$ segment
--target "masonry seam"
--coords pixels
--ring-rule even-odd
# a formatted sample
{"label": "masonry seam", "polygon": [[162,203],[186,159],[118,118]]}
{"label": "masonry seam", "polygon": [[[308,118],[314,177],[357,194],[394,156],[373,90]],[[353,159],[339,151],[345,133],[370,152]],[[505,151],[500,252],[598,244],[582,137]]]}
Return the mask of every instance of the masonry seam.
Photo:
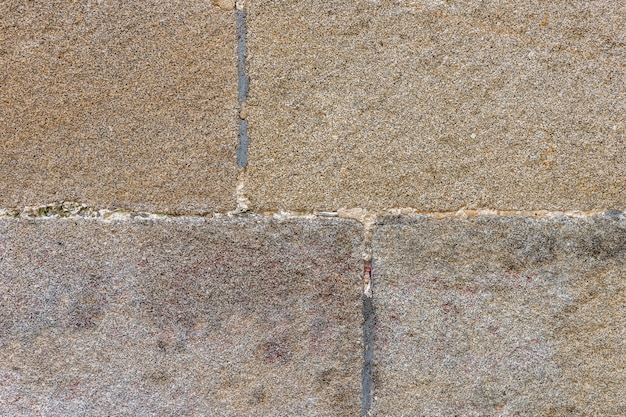
{"label": "masonry seam", "polygon": [[238,93],[239,115],[239,140],[237,152],[237,163],[239,168],[246,168],[248,161],[248,150],[250,142],[247,132],[247,123],[245,111],[245,101],[246,103],[249,87],[249,80],[246,67],[247,51],[246,36],[247,38],[246,19],[246,11],[243,2],[237,2],[235,13],[236,17],[237,51],[238,71]]}
{"label": "masonry seam", "polygon": [[[377,210],[369,210],[360,208],[342,209],[335,211],[303,211],[255,212],[247,208],[249,202],[243,193],[245,170],[241,169],[237,189],[237,198],[240,206],[233,211],[223,212],[211,212],[196,214],[176,214],[141,211],[136,211],[125,209],[110,209],[93,207],[83,203],[61,201],[37,206],[5,207],[0,209],[0,219],[61,218],[69,217],[78,218],[106,218],[114,215],[120,218],[150,217],[155,218],[187,218],[234,217],[248,215],[271,217],[278,219],[301,218],[315,218],[334,217],[354,220],[362,224],[365,228],[365,240],[369,240],[372,231],[376,224],[377,219],[387,216],[417,216],[438,219],[457,218],[464,219],[482,217],[525,217],[537,219],[546,219],[558,217],[581,218],[593,218],[607,213],[612,214],[623,214],[626,209],[602,209],[586,211],[569,210],[565,211],[549,211],[545,210],[527,211],[503,211],[488,209],[445,211],[422,211],[411,208],[392,208]],[[366,252],[371,249],[364,247],[364,259],[369,256]]]}
{"label": "masonry seam", "polygon": [[362,297],[363,330],[362,328],[363,346],[362,389],[362,417],[366,417],[371,416],[374,385],[373,381],[374,367],[374,338],[376,323],[376,315],[373,294],[371,260],[364,260],[364,281],[367,283]]}

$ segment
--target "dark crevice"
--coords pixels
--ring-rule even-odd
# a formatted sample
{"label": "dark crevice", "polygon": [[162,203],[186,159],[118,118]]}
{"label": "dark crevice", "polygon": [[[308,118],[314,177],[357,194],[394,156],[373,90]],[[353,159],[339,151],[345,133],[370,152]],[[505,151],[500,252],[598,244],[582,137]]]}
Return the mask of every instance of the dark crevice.
{"label": "dark crevice", "polygon": [[248,158],[248,150],[250,141],[247,132],[247,121],[242,116],[243,107],[248,95],[249,83],[246,68],[246,61],[247,53],[246,36],[247,32],[246,27],[246,11],[242,9],[237,8],[236,13],[237,50],[238,60],[238,98],[240,119],[239,120],[239,144],[237,154],[237,162],[239,167],[243,168],[247,166]]}
{"label": "dark crevice", "polygon": [[[372,403],[373,387],[374,355],[374,341],[375,319],[375,310],[372,291],[372,296],[363,295],[363,303],[362,312],[364,320],[363,331],[363,342],[364,346],[363,359],[362,382],[362,417],[370,416]],[[372,284],[371,275],[371,262],[365,262],[364,274],[366,274],[366,279],[369,279],[370,285]]]}

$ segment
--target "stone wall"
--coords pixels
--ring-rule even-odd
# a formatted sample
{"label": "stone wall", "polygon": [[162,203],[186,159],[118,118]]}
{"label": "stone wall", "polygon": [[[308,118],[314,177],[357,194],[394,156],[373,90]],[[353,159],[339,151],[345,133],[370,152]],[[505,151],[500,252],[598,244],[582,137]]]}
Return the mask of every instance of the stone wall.
{"label": "stone wall", "polygon": [[313,0],[146,0],[0,1],[0,416],[626,416],[626,40],[624,1],[359,0],[340,2]]}

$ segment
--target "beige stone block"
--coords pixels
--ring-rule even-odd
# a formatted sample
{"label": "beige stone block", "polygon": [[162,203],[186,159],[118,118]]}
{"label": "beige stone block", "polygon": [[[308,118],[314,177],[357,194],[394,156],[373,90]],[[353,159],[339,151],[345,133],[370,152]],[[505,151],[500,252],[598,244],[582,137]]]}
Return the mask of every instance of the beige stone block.
{"label": "beige stone block", "polygon": [[626,215],[610,211],[601,217],[573,219],[565,217],[539,220],[517,217],[504,218],[486,217],[471,219],[387,218],[380,221],[373,238],[374,301],[377,318],[375,342],[374,416],[617,416],[626,414]]}
{"label": "beige stone block", "polygon": [[73,201],[99,207],[116,207],[171,213],[200,213],[232,210],[235,206],[237,128],[237,70],[235,20],[234,11],[224,11],[210,1],[194,0],[184,2],[150,1],[30,1],[10,0],[0,3],[0,206],[40,205],[60,200]]}
{"label": "beige stone block", "polygon": [[199,219],[153,220],[137,218],[132,221],[108,222],[73,218],[27,221],[0,221],[0,416],[21,416],[355,416],[360,414],[361,350],[361,227],[353,221],[329,220]]}
{"label": "beige stone block", "polygon": [[256,0],[249,2],[248,64],[251,81],[247,111],[251,143],[246,191],[254,208],[271,211],[281,209],[328,210],[343,207],[412,207],[429,211],[445,211],[463,208],[491,208],[507,210],[624,208],[625,203],[626,153],[624,116],[626,112],[626,32],[624,3],[609,0],[537,1],[371,1],[361,0],[345,2]]}

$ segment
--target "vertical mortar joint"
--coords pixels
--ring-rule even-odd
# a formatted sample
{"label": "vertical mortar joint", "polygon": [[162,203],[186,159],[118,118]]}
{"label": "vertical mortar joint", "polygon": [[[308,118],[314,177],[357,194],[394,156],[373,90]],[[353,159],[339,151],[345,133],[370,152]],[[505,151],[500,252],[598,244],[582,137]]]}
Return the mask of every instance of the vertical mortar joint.
{"label": "vertical mortar joint", "polygon": [[236,6],[236,22],[237,44],[238,74],[238,93],[239,115],[239,141],[237,153],[237,163],[239,168],[246,168],[248,160],[248,151],[250,140],[247,133],[247,124],[245,106],[249,88],[249,81],[246,67],[247,49],[246,38],[247,34],[246,23],[246,12],[243,1],[237,1]]}
{"label": "vertical mortar joint", "polygon": [[363,277],[365,284],[365,290],[362,297],[363,303],[362,312],[364,321],[363,328],[363,343],[364,347],[363,356],[362,385],[362,409],[361,413],[362,417],[366,417],[371,416],[373,388],[374,356],[374,342],[375,318],[375,309],[373,297],[372,282],[372,271],[371,260],[365,258],[364,263],[364,270]]}

